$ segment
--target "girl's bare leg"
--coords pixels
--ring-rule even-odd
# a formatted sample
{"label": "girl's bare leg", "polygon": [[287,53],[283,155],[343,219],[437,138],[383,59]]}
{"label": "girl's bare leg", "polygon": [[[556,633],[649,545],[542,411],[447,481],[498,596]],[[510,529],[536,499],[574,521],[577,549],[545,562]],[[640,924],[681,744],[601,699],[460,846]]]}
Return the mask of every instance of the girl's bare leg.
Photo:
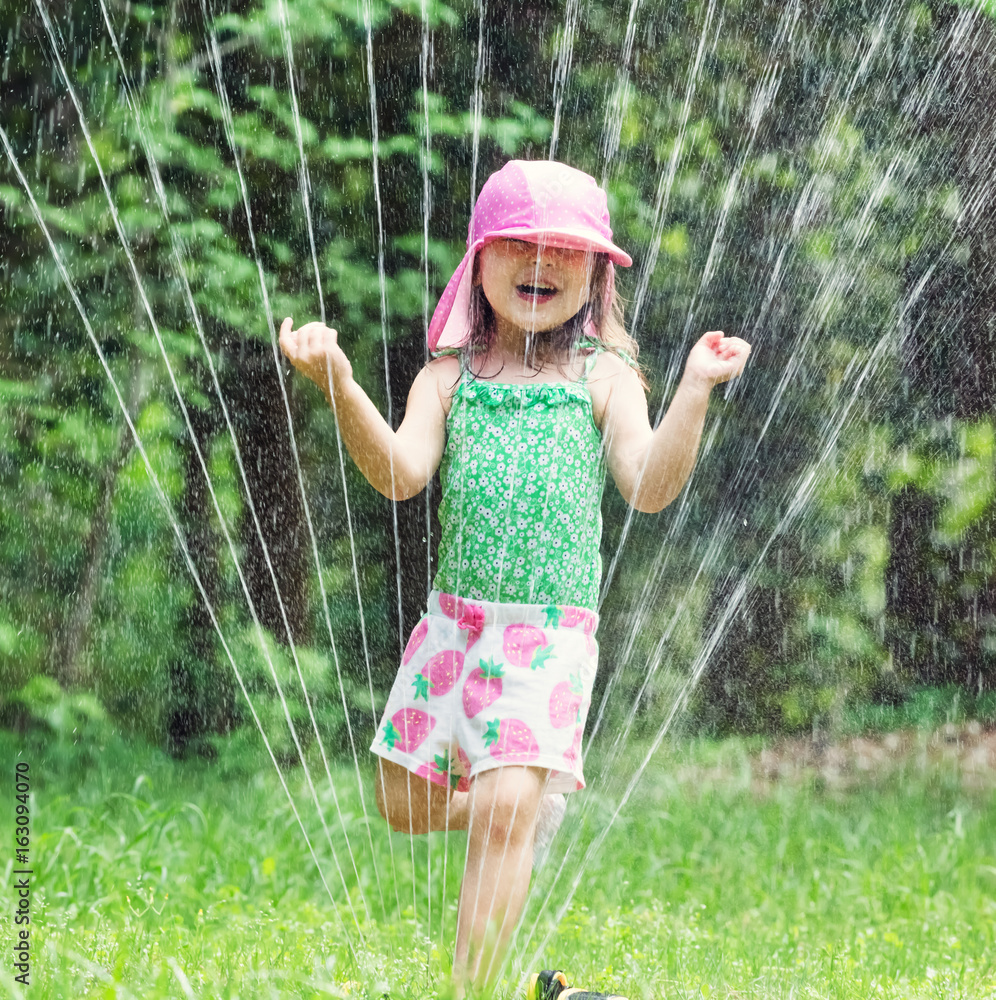
{"label": "girl's bare leg", "polygon": [[471,983],[484,992],[499,972],[510,937],[521,914],[530,881],[536,816],[548,779],[548,770],[537,768],[511,766],[483,772],[472,781],[467,808],[469,832],[467,858],[459,905],[454,977],[458,990]]}
{"label": "girl's bare leg", "polygon": [[378,771],[375,778],[377,808],[395,832],[419,834],[440,830],[465,830],[468,826],[468,810],[469,792],[457,792],[418,777],[399,764],[380,758]]}

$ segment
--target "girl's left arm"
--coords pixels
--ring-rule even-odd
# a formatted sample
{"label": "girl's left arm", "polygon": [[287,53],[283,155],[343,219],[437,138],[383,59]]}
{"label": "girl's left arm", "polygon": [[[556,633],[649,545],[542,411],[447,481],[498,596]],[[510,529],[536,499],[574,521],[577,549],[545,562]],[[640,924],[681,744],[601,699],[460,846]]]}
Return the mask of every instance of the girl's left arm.
{"label": "girl's left arm", "polygon": [[662,509],[678,496],[690,476],[696,460],[712,386],[741,374],[750,351],[749,345],[741,339],[725,337],[721,332],[705,333],[690,351],[684,374],[666,414],[656,429],[650,427],[646,395],[635,372],[621,362],[606,384],[607,394],[601,423],[609,468],[622,495],[636,510],[653,513]]}

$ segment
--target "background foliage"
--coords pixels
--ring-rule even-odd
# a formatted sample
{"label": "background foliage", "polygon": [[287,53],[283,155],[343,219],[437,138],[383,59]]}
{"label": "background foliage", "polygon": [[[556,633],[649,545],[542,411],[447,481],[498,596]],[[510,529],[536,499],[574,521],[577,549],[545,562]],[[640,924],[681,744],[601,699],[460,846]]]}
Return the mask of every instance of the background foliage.
{"label": "background foliage", "polygon": [[[470,203],[484,177],[509,157],[557,156],[599,176],[608,188],[616,236],[638,263],[619,280],[653,385],[652,411],[667,403],[690,343],[705,329],[722,328],[754,343],[750,374],[714,403],[701,461],[688,491],[660,516],[630,515],[614,494],[606,502],[603,656],[595,735],[626,725],[657,732],[675,705],[692,704],[695,726],[767,732],[832,727],[857,705],[899,704],[923,687],[954,685],[979,703],[994,687],[994,374],[996,210],[992,189],[996,120],[989,97],[996,60],[995,27],[979,6],[902,2],[880,10],[840,0],[776,6],[753,0],[630,5],[594,0],[582,7],[545,0],[502,5],[268,0],[217,7],[155,3],[109,6],[40,3],[28,10],[0,7],[1,122],[11,150],[0,166],[0,588],[0,693],[4,723],[72,731],[113,721],[176,752],[262,749],[234,665],[279,759],[297,756],[288,715],[306,744],[317,731],[334,751],[362,746],[431,573],[433,495],[393,506],[369,490],[342,453],[323,399],[274,363],[274,323],[324,316],[340,329],[360,380],[396,424],[423,354],[425,320],[461,253]],[[140,452],[65,281],[71,282],[145,452]]]}

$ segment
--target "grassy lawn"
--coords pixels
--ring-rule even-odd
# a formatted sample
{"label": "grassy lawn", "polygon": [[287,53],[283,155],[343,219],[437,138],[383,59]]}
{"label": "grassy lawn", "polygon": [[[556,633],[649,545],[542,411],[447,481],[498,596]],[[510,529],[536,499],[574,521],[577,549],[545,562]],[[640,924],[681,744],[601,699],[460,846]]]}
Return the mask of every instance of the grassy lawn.
{"label": "grassy lawn", "polygon": [[[633,747],[601,777],[597,758],[590,761],[591,786],[571,803],[564,829],[538,880],[515,946],[521,967],[565,967],[584,985],[642,997],[982,997],[996,995],[996,816],[991,765],[982,755],[979,733],[923,734],[855,742],[816,753],[802,745],[765,748],[736,741],[665,744],[596,850],[589,848],[603,834],[644,748]],[[333,769],[335,797],[319,760],[312,771],[328,830],[327,836],[300,768],[289,772],[287,782],[330,891],[324,887],[300,826],[271,767],[248,776],[199,762],[175,763],[150,750],[111,745],[90,760],[61,748],[29,756],[32,766],[32,984],[20,993],[11,975],[12,921],[3,921],[2,990],[27,997],[431,997],[444,988],[463,848],[460,835],[414,843],[363,817],[354,765]],[[0,904],[7,915],[14,911],[12,851],[7,850]],[[519,967],[515,967],[499,995],[516,995]],[[13,761],[19,745],[4,733],[5,760]],[[361,779],[370,782],[370,762],[361,762]],[[13,801],[13,778],[4,792]]]}

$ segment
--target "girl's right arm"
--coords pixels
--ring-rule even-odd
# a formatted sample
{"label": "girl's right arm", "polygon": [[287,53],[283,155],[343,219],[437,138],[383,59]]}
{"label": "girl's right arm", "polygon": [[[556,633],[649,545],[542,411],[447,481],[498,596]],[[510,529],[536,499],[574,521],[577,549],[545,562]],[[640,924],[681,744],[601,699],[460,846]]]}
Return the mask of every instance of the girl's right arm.
{"label": "girl's right arm", "polygon": [[421,491],[435,472],[442,457],[450,393],[458,378],[458,363],[452,358],[439,359],[426,365],[417,376],[409,393],[404,419],[397,431],[393,431],[366,393],[353,379],[351,364],[337,342],[337,332],[321,323],[309,323],[294,331],[291,318],[286,318],[280,329],[280,347],[294,366],[321,388],[335,413],[342,437],[351,456],[365,477],[380,493],[394,500],[408,499]]}

